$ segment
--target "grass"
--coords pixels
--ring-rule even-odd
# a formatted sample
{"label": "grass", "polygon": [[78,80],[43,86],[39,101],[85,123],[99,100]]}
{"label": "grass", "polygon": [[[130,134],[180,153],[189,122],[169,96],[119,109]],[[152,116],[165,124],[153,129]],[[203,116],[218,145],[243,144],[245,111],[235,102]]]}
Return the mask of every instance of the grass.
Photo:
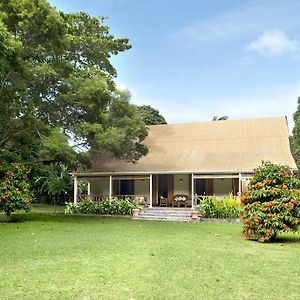
{"label": "grass", "polygon": [[[284,234],[278,243],[270,244],[261,244],[244,240],[241,234],[241,225],[207,223],[189,223],[138,221],[124,218],[66,216],[61,214],[51,214],[49,207],[38,206],[29,214],[20,214],[12,217],[16,222],[8,223],[0,222],[0,241],[1,245],[0,266],[0,299],[7,299],[224,299],[300,299],[299,265],[300,249],[300,235]],[[2,214],[0,221],[5,219]]]}

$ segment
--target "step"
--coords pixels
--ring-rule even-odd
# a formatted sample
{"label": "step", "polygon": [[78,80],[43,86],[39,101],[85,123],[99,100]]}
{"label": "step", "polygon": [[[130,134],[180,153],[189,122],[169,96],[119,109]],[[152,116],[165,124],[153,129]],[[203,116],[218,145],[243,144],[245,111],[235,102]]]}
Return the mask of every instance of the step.
{"label": "step", "polygon": [[149,212],[143,212],[145,213],[141,213],[140,215],[147,216],[169,216],[186,217],[190,217],[191,215],[191,213],[165,213]]}
{"label": "step", "polygon": [[149,220],[166,221],[173,221],[190,222],[192,219],[190,217],[186,217],[164,216],[166,217],[160,216],[146,216],[140,215],[140,216],[132,218],[132,219],[139,220]]}
{"label": "step", "polygon": [[146,208],[145,209],[145,210],[158,211],[192,211],[192,209],[190,208],[179,208],[173,207],[175,208],[171,207],[154,207],[150,208],[148,207]]}

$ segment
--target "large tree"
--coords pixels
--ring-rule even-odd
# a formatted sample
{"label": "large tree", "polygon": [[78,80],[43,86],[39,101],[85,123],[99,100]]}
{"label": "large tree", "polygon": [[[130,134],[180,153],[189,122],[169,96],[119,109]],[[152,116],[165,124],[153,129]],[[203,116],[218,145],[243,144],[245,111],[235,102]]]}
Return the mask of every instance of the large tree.
{"label": "large tree", "polygon": [[167,124],[166,120],[165,119],[160,113],[157,109],[154,108],[149,105],[144,105],[138,107],[141,114],[146,125],[152,125]]}
{"label": "large tree", "polygon": [[117,72],[110,62],[110,57],[130,49],[129,39],[123,38],[115,38],[104,23],[104,18],[92,17],[83,12],[68,14],[58,11],[45,0],[0,0],[0,163],[4,161],[15,162],[25,162],[33,169],[29,175],[36,192],[45,192],[56,198],[67,191],[67,180],[60,174],[66,174],[80,162],[87,162],[90,154],[100,149],[107,149],[120,158],[135,161],[147,152],[147,148],[141,143],[148,133],[137,107],[131,104],[129,94],[116,89],[114,81]]}
{"label": "large tree", "polygon": [[[136,160],[148,150],[141,144],[147,133],[146,129],[136,107],[129,103],[128,95],[116,90],[113,80],[117,72],[109,61],[110,57],[131,48],[128,39],[117,39],[110,32],[108,27],[103,24],[104,19],[92,17],[85,13],[66,14],[58,11],[45,0],[1,0],[0,5],[1,14],[0,19],[1,23],[0,32],[12,40],[16,48],[11,59],[4,65],[0,85],[0,148],[0,159],[19,160],[27,160],[40,158],[40,153],[44,153],[45,139],[54,134],[57,139],[52,139],[52,148],[50,152],[48,143],[48,154],[53,153],[52,158],[57,156],[53,150],[62,150],[56,145],[65,136],[77,143],[84,149],[106,148],[119,157],[131,160]],[[0,38],[0,54],[4,40]],[[38,150],[32,152],[32,146]],[[75,155],[69,150],[69,156]]]}
{"label": "large tree", "polygon": [[291,147],[292,152],[298,168],[300,167],[300,97],[298,97],[298,106],[296,111],[293,116],[295,124],[294,123],[294,127],[292,131],[292,136],[290,137]]}

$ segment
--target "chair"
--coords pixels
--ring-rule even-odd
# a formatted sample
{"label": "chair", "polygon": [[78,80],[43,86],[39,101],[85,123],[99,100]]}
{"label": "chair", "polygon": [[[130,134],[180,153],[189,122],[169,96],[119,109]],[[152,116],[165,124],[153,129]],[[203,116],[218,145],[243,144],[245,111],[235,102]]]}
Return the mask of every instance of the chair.
{"label": "chair", "polygon": [[178,195],[174,195],[172,205],[173,207],[178,206],[176,207],[181,207],[183,205],[185,207],[189,206],[188,205],[188,203],[189,197],[187,195],[181,194],[176,194]]}
{"label": "chair", "polygon": [[160,207],[164,207],[163,206],[167,207],[168,205],[168,199],[162,196],[159,196],[160,202]]}

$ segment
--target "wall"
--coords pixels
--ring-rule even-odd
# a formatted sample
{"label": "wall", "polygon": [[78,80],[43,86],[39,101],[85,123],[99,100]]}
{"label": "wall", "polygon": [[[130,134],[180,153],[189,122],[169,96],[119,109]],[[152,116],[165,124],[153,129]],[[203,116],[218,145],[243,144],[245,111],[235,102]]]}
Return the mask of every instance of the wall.
{"label": "wall", "polygon": [[[185,194],[189,196],[190,196],[190,188],[191,190],[190,184],[191,186],[189,175],[187,174],[183,174],[181,175],[177,174],[175,175],[174,176],[174,195],[179,194]],[[179,180],[182,179],[182,181]]]}
{"label": "wall", "polygon": [[104,195],[108,196],[109,194],[109,177],[103,177],[105,178],[97,179],[91,179],[89,180],[90,184],[90,191],[92,195]]}
{"label": "wall", "polygon": [[217,196],[228,195],[231,191],[232,193],[232,179],[230,178],[218,179],[220,178],[216,178],[214,179],[213,180],[213,194]]}

